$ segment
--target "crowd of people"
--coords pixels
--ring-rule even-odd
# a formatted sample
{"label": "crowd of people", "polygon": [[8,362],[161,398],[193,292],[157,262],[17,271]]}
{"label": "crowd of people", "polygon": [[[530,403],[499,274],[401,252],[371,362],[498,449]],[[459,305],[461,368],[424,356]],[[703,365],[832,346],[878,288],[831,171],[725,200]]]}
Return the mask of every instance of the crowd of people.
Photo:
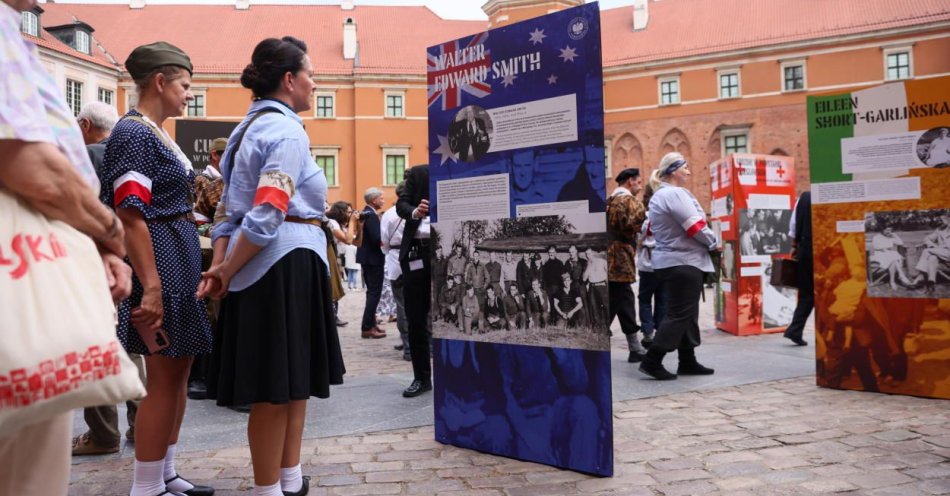
{"label": "crowd of people", "polygon": [[[704,272],[713,271],[709,252],[720,249],[696,198],[685,188],[690,174],[686,159],[676,152],[664,156],[640,200],[643,179],[637,169],[624,169],[605,206],[610,240],[606,260],[590,246],[569,246],[566,255],[552,245],[542,252],[482,251],[455,245],[447,256],[430,243],[428,165],[409,168],[389,210],[382,189],[368,188],[362,211],[345,202],[327,203],[327,178],[310,156],[310,142],[298,113],[311,109],[314,85],[307,45],[290,36],[264,39],[256,46],[240,80],[254,95],[246,116],[229,137],[213,141],[210,165],[200,175],[162,126],[168,120],[181,116],[192,98],[190,56],[170,43],[156,42],[133,49],[124,64],[135,82],[137,105],[120,119],[108,105],[90,104],[74,121],[49,76],[37,76],[28,104],[8,99],[0,103],[0,184],[48,218],[64,221],[96,241],[118,314],[116,332],[126,352],[141,359],[140,372],[149,394],[138,403],[130,403],[128,439],[136,444],[129,496],[212,495],[215,489],[190,483],[174,467],[179,435],[196,367],[204,385],[200,394],[226,407],[250,407],[247,428],[256,496],[307,495],[310,481],[301,472],[300,452],[308,398],[328,398],[331,385],[341,384],[345,371],[338,332],[338,302],[346,290],[365,288],[366,300],[359,334],[367,340],[387,337],[380,322],[393,316],[403,339],[397,347],[412,364],[413,381],[402,393],[409,398],[431,391],[431,320],[446,321],[469,333],[558,326],[606,332],[617,315],[631,351],[628,362],[639,362],[641,372],[663,381],[677,378],[662,366],[665,353],[679,352],[678,374],[705,375],[714,371],[698,362],[694,349],[700,345],[698,312]],[[69,478],[69,411],[0,440],[0,467],[18,466],[16,477],[0,480],[3,494],[64,494]],[[72,454],[116,452],[120,437],[114,404],[86,409],[90,431],[73,439]],[[9,87],[23,87],[23,74],[46,74],[35,53],[6,20],[1,31],[14,56],[0,76]],[[380,301],[388,291],[395,305],[379,315]],[[25,3],[3,0],[4,10],[29,8]],[[640,296],[633,295],[632,284],[640,277]],[[54,186],[29,189],[43,180]],[[195,356],[208,356],[199,368]]]}

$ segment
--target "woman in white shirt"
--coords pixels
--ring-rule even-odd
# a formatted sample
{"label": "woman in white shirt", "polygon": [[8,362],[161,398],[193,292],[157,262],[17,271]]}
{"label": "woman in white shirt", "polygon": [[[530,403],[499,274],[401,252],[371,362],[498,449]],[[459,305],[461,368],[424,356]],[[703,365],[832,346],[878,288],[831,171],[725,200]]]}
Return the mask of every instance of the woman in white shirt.
{"label": "woman in white shirt", "polygon": [[695,197],[685,188],[691,174],[686,160],[680,153],[672,152],[664,156],[659,165],[660,186],[651,199],[648,210],[648,218],[655,242],[652,252],[651,262],[667,305],[666,313],[657,331],[652,345],[641,363],[639,370],[659,380],[676,379],[677,375],[666,370],[661,363],[665,354],[674,350],[679,352],[678,375],[708,375],[714,373],[713,369],[702,366],[696,359],[694,348],[700,345],[700,335],[698,323],[699,301],[703,286],[704,273],[714,271],[709,251],[719,249],[716,236],[707,225],[704,212]]}

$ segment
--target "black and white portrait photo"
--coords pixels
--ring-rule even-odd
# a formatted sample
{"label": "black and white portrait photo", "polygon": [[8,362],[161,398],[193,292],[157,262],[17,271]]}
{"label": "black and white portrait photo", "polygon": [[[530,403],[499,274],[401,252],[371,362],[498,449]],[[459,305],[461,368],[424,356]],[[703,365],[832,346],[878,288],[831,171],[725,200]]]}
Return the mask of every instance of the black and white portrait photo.
{"label": "black and white portrait photo", "polygon": [[609,350],[606,239],[605,233],[577,233],[569,220],[563,215],[440,223],[431,229],[437,248],[432,262],[433,293],[438,295],[432,318],[433,336],[440,338],[596,350]]}
{"label": "black and white portrait photo", "polygon": [[791,238],[788,234],[788,229],[791,211],[787,209],[753,209],[740,209],[738,216],[739,230],[739,245],[741,256],[753,256],[768,255],[791,252]]}
{"label": "black and white portrait photo", "polygon": [[479,106],[469,105],[459,110],[448,131],[449,146],[451,151],[463,162],[474,162],[480,159],[490,148],[490,139],[493,129],[493,123],[487,111]]}
{"label": "black and white portrait photo", "polygon": [[921,135],[916,144],[916,151],[918,159],[924,164],[929,167],[941,168],[950,166],[950,127],[938,127],[927,131]]}
{"label": "black and white portrait photo", "polygon": [[950,298],[950,209],[878,212],[865,213],[865,244],[867,256],[867,290],[870,297]]}

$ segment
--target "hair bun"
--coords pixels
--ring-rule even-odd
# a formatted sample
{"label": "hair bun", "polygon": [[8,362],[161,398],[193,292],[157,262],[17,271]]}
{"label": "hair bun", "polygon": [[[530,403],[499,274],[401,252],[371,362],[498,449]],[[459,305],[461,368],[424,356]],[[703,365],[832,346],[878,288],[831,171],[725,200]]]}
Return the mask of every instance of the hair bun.
{"label": "hair bun", "polygon": [[241,83],[245,88],[254,89],[258,82],[260,76],[259,72],[257,68],[254,64],[248,64],[243,71],[240,79]]}

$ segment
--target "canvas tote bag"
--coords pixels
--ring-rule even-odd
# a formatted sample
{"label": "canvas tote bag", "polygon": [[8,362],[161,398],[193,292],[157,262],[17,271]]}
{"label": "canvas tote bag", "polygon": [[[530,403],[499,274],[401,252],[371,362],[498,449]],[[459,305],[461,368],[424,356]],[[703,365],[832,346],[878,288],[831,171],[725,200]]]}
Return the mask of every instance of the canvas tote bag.
{"label": "canvas tote bag", "polygon": [[0,188],[0,437],[8,436],[21,427],[46,420],[74,408],[113,404],[144,396],[145,390],[134,366],[117,340],[115,312],[100,256],[92,240],[63,222],[50,221],[8,192]]}

